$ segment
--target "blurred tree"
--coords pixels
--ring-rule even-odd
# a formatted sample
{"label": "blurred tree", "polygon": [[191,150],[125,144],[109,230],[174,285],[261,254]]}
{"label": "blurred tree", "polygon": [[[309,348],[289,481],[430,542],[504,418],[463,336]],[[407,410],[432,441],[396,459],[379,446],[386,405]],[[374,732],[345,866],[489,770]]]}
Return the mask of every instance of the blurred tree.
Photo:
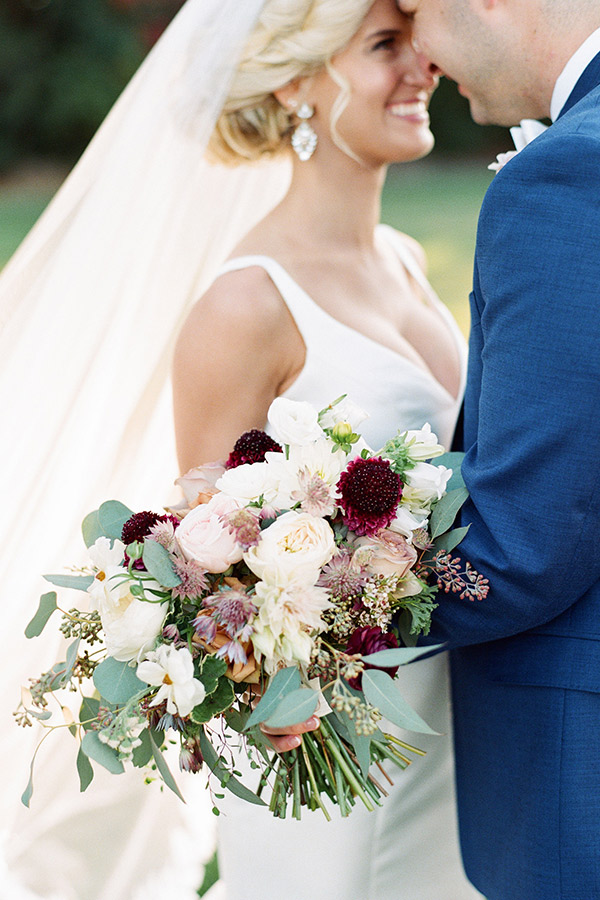
{"label": "blurred tree", "polygon": [[[101,121],[147,52],[182,4],[184,0],[0,0],[0,171],[32,158],[43,157],[71,164],[80,155]],[[432,120],[436,141],[435,154],[495,153],[506,148],[507,141],[505,129],[481,128],[470,120],[467,101],[458,94],[454,85],[443,79],[432,101]]]}

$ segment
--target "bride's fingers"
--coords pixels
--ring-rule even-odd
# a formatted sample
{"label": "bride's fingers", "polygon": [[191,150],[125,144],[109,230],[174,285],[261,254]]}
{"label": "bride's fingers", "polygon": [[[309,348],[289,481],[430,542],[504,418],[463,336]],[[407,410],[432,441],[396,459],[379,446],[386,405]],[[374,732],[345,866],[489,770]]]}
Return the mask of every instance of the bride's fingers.
{"label": "bride's fingers", "polygon": [[282,728],[270,728],[263,723],[259,727],[277,752],[282,753],[286,752],[299,746],[301,742],[300,735],[306,732],[316,730],[320,724],[319,717],[313,716],[304,722]]}

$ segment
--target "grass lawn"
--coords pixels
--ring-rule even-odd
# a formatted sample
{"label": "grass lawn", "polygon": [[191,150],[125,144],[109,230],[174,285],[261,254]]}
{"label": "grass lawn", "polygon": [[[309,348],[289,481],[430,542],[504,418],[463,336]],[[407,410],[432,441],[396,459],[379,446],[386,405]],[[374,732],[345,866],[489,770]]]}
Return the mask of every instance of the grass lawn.
{"label": "grass lawn", "polygon": [[[491,176],[484,164],[476,160],[468,160],[460,163],[452,162],[426,161],[390,168],[383,198],[382,217],[384,221],[414,236],[425,246],[429,264],[429,276],[434,287],[453,312],[466,335],[469,326],[468,297],[471,286],[473,253],[478,210]],[[0,267],[3,265],[45,207],[60,182],[59,175],[51,173],[12,181],[0,186]]]}

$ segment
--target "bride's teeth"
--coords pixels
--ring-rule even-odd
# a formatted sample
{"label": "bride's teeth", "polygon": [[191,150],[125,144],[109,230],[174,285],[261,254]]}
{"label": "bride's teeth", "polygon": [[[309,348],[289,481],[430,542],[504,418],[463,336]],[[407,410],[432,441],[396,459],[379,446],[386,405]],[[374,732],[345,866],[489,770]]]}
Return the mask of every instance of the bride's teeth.
{"label": "bride's teeth", "polygon": [[408,116],[416,114],[422,114],[426,113],[426,105],[422,100],[413,102],[397,104],[389,107],[389,111],[394,115],[401,116]]}

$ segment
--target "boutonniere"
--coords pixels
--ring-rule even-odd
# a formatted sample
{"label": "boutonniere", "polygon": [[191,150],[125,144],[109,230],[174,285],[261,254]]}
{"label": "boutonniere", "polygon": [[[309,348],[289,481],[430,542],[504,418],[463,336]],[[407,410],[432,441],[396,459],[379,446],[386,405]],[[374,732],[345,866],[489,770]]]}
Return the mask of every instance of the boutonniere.
{"label": "boutonniere", "polygon": [[510,132],[516,149],[508,152],[498,154],[496,161],[490,164],[487,168],[497,173],[501,169],[528,144],[545,131],[548,127],[537,120],[529,119],[525,119],[520,121],[520,125],[510,128]]}

